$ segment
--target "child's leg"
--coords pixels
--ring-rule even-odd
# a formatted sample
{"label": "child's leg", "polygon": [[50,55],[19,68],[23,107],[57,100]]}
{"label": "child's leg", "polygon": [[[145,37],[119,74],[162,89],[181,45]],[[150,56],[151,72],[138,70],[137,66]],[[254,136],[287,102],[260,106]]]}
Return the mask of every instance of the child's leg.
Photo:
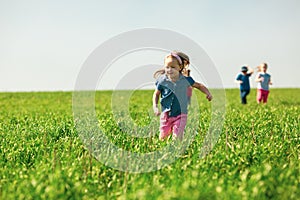
{"label": "child's leg", "polygon": [[245,101],[245,97],[244,93],[245,95],[244,91],[241,90],[240,92],[241,102],[242,104],[245,104],[246,99]]}
{"label": "child's leg", "polygon": [[173,123],[173,137],[177,138],[181,140],[183,139],[184,131],[187,121],[187,114],[182,114],[178,116],[177,116]]}
{"label": "child's leg", "polygon": [[269,91],[265,90],[262,92],[264,93],[263,98],[263,103],[267,103],[268,95],[269,95]]}
{"label": "child's leg", "polygon": [[167,112],[163,112],[165,113],[161,113],[160,120],[160,134],[159,139],[161,139],[162,140],[170,135],[172,130],[172,124],[170,122],[169,117]]}
{"label": "child's leg", "polygon": [[250,91],[248,90],[242,90],[241,93],[241,103],[243,104],[247,104],[247,99],[246,98]]}
{"label": "child's leg", "polygon": [[262,90],[261,89],[257,89],[257,103],[260,103],[262,100]]}

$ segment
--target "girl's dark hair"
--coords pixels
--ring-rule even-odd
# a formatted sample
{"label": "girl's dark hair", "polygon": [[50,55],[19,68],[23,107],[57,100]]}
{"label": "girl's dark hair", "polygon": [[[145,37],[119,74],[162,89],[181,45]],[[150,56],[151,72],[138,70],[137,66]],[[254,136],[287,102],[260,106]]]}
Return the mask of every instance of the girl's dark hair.
{"label": "girl's dark hair", "polygon": [[183,60],[181,61],[186,61],[188,65],[189,63],[190,65],[190,61],[189,56],[182,52],[178,51],[174,51],[172,52],[176,54]]}

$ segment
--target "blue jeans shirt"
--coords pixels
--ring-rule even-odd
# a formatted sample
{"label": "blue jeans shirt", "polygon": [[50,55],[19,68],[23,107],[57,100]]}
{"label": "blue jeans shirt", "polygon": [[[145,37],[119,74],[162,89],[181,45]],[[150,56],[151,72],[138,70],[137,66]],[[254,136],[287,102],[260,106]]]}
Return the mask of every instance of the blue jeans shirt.
{"label": "blue jeans shirt", "polygon": [[161,98],[160,102],[161,104],[162,112],[169,112],[169,117],[173,117],[177,116],[181,114],[187,114],[188,101],[187,92],[187,88],[193,85],[196,82],[190,77],[186,77],[181,74],[180,74],[179,78],[175,83],[173,82],[164,74],[157,79],[156,84],[157,89],[161,92]]}
{"label": "blue jeans shirt", "polygon": [[245,74],[247,75],[241,74],[239,74],[236,79],[237,80],[239,80],[243,82],[244,83],[240,84],[240,90],[250,90],[250,84],[249,79],[251,75],[252,74]]}

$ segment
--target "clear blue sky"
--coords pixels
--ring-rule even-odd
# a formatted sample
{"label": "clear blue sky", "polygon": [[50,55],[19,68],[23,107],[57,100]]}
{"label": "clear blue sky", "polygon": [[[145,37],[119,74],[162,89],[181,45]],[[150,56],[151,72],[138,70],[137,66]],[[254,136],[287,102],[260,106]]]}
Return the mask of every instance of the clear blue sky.
{"label": "clear blue sky", "polygon": [[[243,63],[254,67],[265,61],[269,64],[269,72],[272,76],[274,83],[273,87],[300,87],[300,82],[298,78],[300,71],[300,0],[208,0],[164,1],[158,0],[148,1],[144,0],[92,1],[71,0],[67,1],[10,0],[0,0],[0,91],[33,91],[56,90],[73,90],[77,76],[82,65],[93,50],[109,39],[124,32],[144,28],[155,28],[171,30],[187,36],[200,45],[212,59],[221,76],[225,87],[238,87],[233,81]],[[119,73],[115,70],[110,73]],[[128,62],[124,64],[132,64]]]}

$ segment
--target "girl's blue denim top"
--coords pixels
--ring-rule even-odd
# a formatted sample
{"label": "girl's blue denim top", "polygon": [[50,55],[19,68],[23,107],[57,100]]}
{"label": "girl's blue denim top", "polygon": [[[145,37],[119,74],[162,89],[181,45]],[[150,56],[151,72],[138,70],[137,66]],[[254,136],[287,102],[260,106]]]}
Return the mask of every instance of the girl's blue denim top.
{"label": "girl's blue denim top", "polygon": [[157,80],[155,84],[156,84],[156,88],[161,92],[161,101],[160,99],[162,113],[163,112],[169,112],[169,117],[173,117],[177,116],[181,114],[187,114],[188,101],[187,92],[187,88],[193,85],[195,82],[192,77],[186,77],[181,74],[180,74],[179,78],[175,83],[170,80],[165,74],[162,74]]}

